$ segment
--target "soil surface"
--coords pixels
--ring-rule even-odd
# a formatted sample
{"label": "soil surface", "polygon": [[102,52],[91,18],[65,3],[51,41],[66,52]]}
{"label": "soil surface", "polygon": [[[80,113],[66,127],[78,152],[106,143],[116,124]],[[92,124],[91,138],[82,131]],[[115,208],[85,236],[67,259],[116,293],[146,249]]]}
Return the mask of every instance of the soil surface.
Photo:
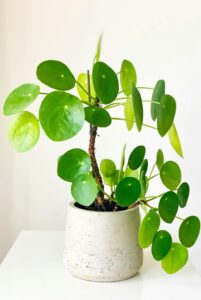
{"label": "soil surface", "polygon": [[103,206],[98,204],[97,201],[96,201],[90,205],[91,206],[86,207],[77,203],[75,203],[75,206],[82,209],[94,211],[104,211],[102,212],[121,211],[126,210],[129,208],[127,207],[121,207],[117,205],[114,201],[110,201],[107,199],[104,200],[104,204]]}

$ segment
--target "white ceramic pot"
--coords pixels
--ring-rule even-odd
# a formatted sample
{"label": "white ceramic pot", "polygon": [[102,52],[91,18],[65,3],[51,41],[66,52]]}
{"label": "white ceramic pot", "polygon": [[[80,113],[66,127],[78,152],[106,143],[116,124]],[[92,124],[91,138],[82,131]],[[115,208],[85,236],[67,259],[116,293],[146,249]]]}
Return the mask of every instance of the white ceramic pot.
{"label": "white ceramic pot", "polygon": [[134,208],[122,211],[114,212],[103,212],[91,211],[78,208],[73,203],[70,203],[68,208],[65,241],[65,245],[64,262],[71,274],[75,276],[86,280],[107,282],[108,281],[117,281],[126,279],[135,275],[141,267],[143,260],[143,253],[138,244],[138,233],[140,222],[140,215],[138,206]]}

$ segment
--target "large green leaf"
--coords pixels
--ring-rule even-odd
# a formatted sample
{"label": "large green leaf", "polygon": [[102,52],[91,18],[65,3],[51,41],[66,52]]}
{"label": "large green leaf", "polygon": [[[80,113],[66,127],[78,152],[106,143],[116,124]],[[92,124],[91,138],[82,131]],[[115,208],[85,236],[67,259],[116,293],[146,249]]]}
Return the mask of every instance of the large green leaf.
{"label": "large green leaf", "polygon": [[156,84],[153,91],[152,95],[151,104],[151,116],[154,121],[156,120],[158,114],[159,106],[161,100],[165,93],[165,81],[163,80],[158,80]]}
{"label": "large green leaf", "polygon": [[59,61],[55,60],[48,60],[39,64],[36,71],[37,77],[41,82],[50,87],[59,90],[68,90],[72,89],[75,85],[75,79],[72,73],[67,66],[63,63]]}
{"label": "large green leaf", "polygon": [[188,259],[188,251],[185,246],[182,245],[178,243],[172,243],[172,245],[169,252],[166,257],[162,260],[161,265],[163,269],[166,273],[171,274],[175,273],[181,269],[186,263]]}
{"label": "large green leaf", "polygon": [[187,203],[190,191],[190,188],[187,182],[183,182],[179,187],[177,193],[179,200],[179,204],[181,208],[185,207]]}
{"label": "large green leaf", "polygon": [[189,247],[193,246],[197,239],[199,235],[200,229],[200,221],[198,217],[196,216],[191,216],[187,218],[181,223],[179,230],[179,237],[180,241],[184,246]]}
{"label": "large green leaf", "polygon": [[167,223],[172,223],[176,215],[178,210],[179,200],[177,194],[172,191],[167,191],[161,198],[159,204],[159,213],[162,219]]}
{"label": "large green leaf", "polygon": [[100,166],[101,174],[102,172],[103,176],[108,177],[110,177],[115,173],[116,169],[115,163],[112,160],[108,159],[103,159],[101,162]]}
{"label": "large green leaf", "polygon": [[111,123],[112,121],[110,115],[105,109],[95,106],[85,107],[85,120],[91,124],[92,124],[99,127],[108,127]]}
{"label": "large green leaf", "polygon": [[81,149],[76,148],[68,151],[61,156],[60,157],[58,162],[57,171],[58,176],[64,180],[72,182],[75,178],[81,174],[89,172],[91,167],[91,161],[89,156],[86,152]]}
{"label": "large green leaf", "polygon": [[176,128],[175,124],[173,124],[169,130],[168,132],[169,140],[172,146],[177,153],[177,154],[183,158],[183,154],[181,145],[180,141]]}
{"label": "large green leaf", "polygon": [[146,248],[150,246],[153,240],[154,236],[158,230],[160,225],[160,218],[158,214],[153,210],[150,210],[146,215],[142,221],[140,226],[139,233],[139,244],[141,248]]}
{"label": "large green leaf", "polygon": [[170,234],[165,230],[159,230],[155,235],[152,244],[152,254],[155,260],[159,261],[163,259],[168,253],[171,247],[172,243],[172,238]]}
{"label": "large green leaf", "polygon": [[174,190],[177,188],[181,181],[181,172],[180,168],[177,163],[176,163],[172,161],[166,161],[162,166],[160,170],[160,176],[161,180],[165,186],[169,189]]}
{"label": "large green leaf", "polygon": [[115,192],[118,205],[119,205],[122,207],[127,207],[134,203],[134,202],[138,200],[139,197],[141,192],[141,188],[139,180],[133,177],[125,177],[127,178],[123,178],[118,184],[116,188],[116,192]]}
{"label": "large green leaf", "polygon": [[40,134],[40,130],[39,123],[37,119],[32,113],[25,111],[16,115],[16,116],[12,121],[9,127],[9,130],[8,134],[10,142],[13,148],[18,152],[24,152],[30,150],[37,142],[39,138]]}
{"label": "large green leaf", "polygon": [[157,128],[159,133],[162,137],[168,132],[171,127],[173,123],[176,111],[176,103],[173,97],[169,95],[164,95],[161,100],[159,107],[157,119]]}
{"label": "large green leaf", "polygon": [[160,171],[161,168],[164,162],[164,157],[163,153],[161,149],[160,148],[157,152],[156,159],[156,164],[159,171]]}
{"label": "large green leaf", "polygon": [[133,65],[130,61],[126,60],[123,60],[121,67],[120,74],[120,80],[122,89],[125,95],[128,96],[131,94],[131,83],[135,86],[136,86],[137,78],[136,71]]}
{"label": "large green leaf", "polygon": [[68,139],[76,135],[81,129],[83,125],[85,115],[83,106],[78,98],[68,93],[60,91],[56,91],[47,95],[42,102],[40,107],[39,114],[40,121],[43,128],[48,137],[54,141],[63,141]]}
{"label": "large green leaf", "polygon": [[138,169],[141,165],[144,159],[145,154],[146,150],[144,146],[140,145],[141,146],[136,147],[131,153],[128,160],[128,164],[130,168],[130,169],[134,170]]}
{"label": "large green leaf", "polygon": [[96,94],[98,98],[102,103],[107,104],[113,102],[116,98],[118,94],[119,88],[118,79],[116,73],[106,64],[102,62],[96,62],[94,65],[92,74],[93,82]]}
{"label": "large green leaf", "polygon": [[[80,84],[77,84],[77,90],[80,98],[85,101],[88,101],[88,94],[85,92],[88,92],[88,78],[86,73],[81,73],[78,77],[77,82]],[[90,77],[90,92],[91,96],[95,98],[95,92],[93,84],[92,78],[90,75],[89,79]],[[84,90],[79,86],[81,85],[84,89]]]}
{"label": "large green leaf", "polygon": [[130,97],[128,97],[124,105],[124,114],[127,128],[129,131],[133,128],[134,122],[134,112],[132,98]]}
{"label": "large green leaf", "polygon": [[18,87],[10,93],[5,102],[3,107],[3,111],[5,115],[10,115],[15,114],[22,111],[27,107],[35,100],[39,93],[40,89],[38,85],[32,84],[26,83],[28,84],[24,84]]}
{"label": "large green leaf", "polygon": [[133,101],[134,115],[136,124],[138,131],[141,131],[143,123],[143,108],[142,99],[140,93],[136,87],[132,84],[131,87],[132,103]]}
{"label": "large green leaf", "polygon": [[87,206],[91,205],[94,202],[98,192],[96,183],[94,178],[89,174],[82,174],[75,178],[75,179],[72,183],[71,187],[71,191],[72,195],[76,202],[77,202],[82,205]]}

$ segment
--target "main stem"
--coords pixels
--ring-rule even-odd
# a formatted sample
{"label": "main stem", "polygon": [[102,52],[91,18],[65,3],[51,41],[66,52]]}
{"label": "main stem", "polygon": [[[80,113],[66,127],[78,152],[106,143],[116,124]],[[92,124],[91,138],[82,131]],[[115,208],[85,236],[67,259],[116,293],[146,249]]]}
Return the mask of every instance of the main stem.
{"label": "main stem", "polygon": [[[90,124],[90,133],[89,146],[88,150],[91,161],[92,167],[92,174],[101,190],[100,190],[96,199],[99,205],[102,205],[100,206],[104,207],[104,187],[103,182],[99,169],[95,154],[95,145],[97,133],[97,126]],[[89,71],[87,71],[87,75],[88,91],[88,99],[90,103],[91,101],[91,95],[90,80],[90,76]],[[99,102],[97,98],[94,105],[99,106],[98,102]]]}

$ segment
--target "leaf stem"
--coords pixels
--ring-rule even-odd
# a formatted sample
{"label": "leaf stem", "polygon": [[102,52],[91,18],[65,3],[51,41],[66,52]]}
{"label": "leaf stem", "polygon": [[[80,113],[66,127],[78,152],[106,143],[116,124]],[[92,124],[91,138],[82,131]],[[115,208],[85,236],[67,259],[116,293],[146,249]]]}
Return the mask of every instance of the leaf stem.
{"label": "leaf stem", "polygon": [[121,106],[125,104],[125,102],[121,103],[115,103],[107,105],[102,108],[106,109],[110,109],[116,107]]}
{"label": "leaf stem", "polygon": [[160,103],[155,101],[147,100],[141,100],[145,103],[151,103],[155,104],[160,105]]}
{"label": "leaf stem", "polygon": [[153,166],[150,173],[149,178],[149,180],[152,175],[156,165],[156,161],[153,165]]}
{"label": "leaf stem", "polygon": [[46,92],[39,92],[40,95],[48,95],[48,93]]}
{"label": "leaf stem", "polygon": [[140,89],[144,89],[153,90],[153,88],[151,87],[139,86],[136,88]]}
{"label": "leaf stem", "polygon": [[149,176],[149,180],[150,180],[160,175],[159,173],[154,175],[150,177]]}
{"label": "leaf stem", "polygon": [[143,123],[143,126],[157,130],[157,128],[153,126],[146,124]]}

